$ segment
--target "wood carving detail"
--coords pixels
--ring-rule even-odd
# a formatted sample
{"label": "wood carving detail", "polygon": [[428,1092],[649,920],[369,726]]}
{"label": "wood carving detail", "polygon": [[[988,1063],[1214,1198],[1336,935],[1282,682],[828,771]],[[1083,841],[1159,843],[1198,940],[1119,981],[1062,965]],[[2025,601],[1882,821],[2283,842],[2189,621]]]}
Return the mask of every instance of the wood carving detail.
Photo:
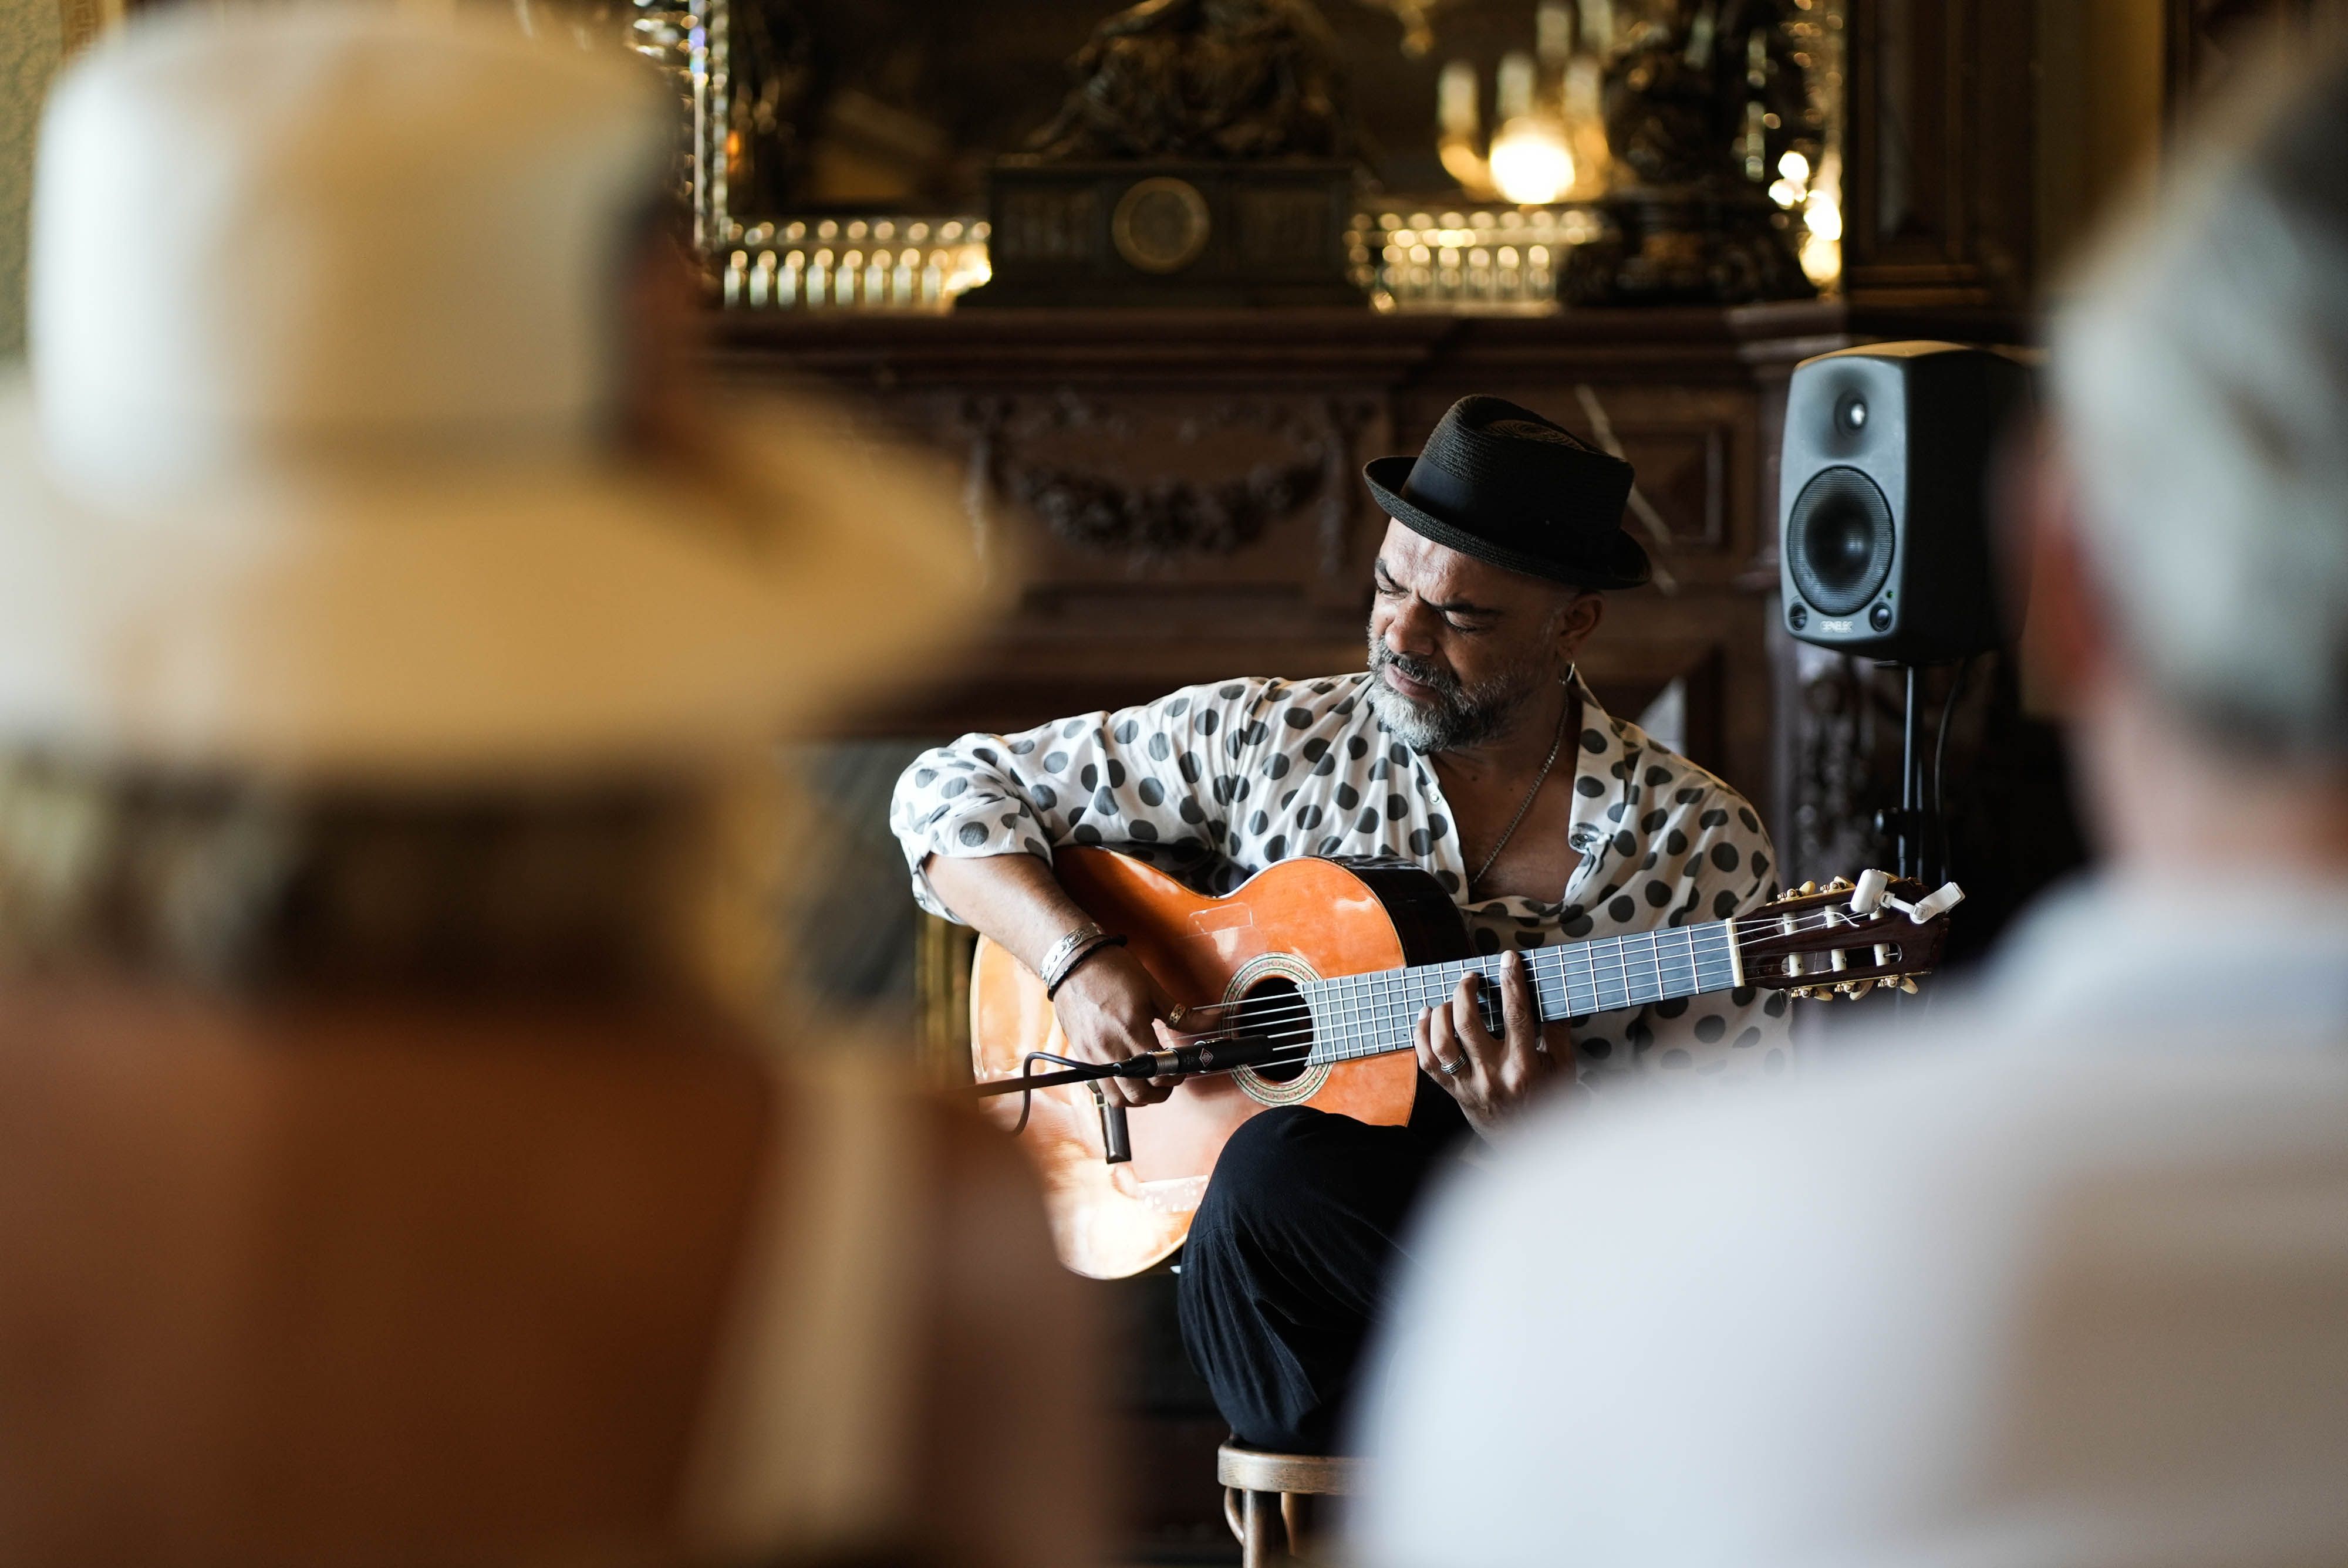
{"label": "wood carving detail", "polygon": [[[1333,398],[1283,405],[1235,399],[1180,415],[1167,443],[1134,409],[1065,393],[1045,403],[1007,398],[973,399],[964,405],[962,422],[972,437],[972,490],[1006,496],[1030,509],[1056,538],[1091,552],[1131,555],[1138,563],[1182,556],[1223,556],[1244,548],[1317,499],[1324,570],[1341,563],[1354,503],[1351,477],[1354,437],[1370,411]],[[1286,451],[1243,466],[1210,464],[1206,474],[1158,471],[1138,477],[1052,450],[1070,436],[1123,449],[1210,448],[1269,437]]]}
{"label": "wood carving detail", "polygon": [[1005,476],[1010,493],[1031,507],[1055,534],[1071,543],[1099,550],[1132,550],[1149,557],[1188,553],[1224,555],[1260,539],[1272,523],[1292,514],[1318,492],[1323,476],[1317,459],[1281,466],[1259,465],[1244,477],[1215,482],[1161,477],[1128,485],[1100,475],[1040,465],[1014,465]]}
{"label": "wood carving detail", "polygon": [[1071,65],[1079,81],[1055,118],[1030,143],[1046,159],[1328,158],[1348,153],[1354,139],[1334,37],[1308,0],[1148,0],[1106,19]]}

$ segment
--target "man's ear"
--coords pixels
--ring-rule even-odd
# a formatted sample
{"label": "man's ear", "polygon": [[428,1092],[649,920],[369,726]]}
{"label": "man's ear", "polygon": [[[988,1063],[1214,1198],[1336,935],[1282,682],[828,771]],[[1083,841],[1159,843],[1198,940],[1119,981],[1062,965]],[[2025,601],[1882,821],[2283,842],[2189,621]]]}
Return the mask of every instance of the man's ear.
{"label": "man's ear", "polygon": [[2081,697],[2106,675],[2112,651],[2110,620],[2079,514],[2076,484],[2057,438],[2043,434],[2010,489],[2004,532],[2007,589],[2019,627],[2016,642],[2024,711],[2044,716],[2065,719],[2077,713]]}
{"label": "man's ear", "polygon": [[1592,591],[1577,591],[1560,610],[1555,619],[1557,647],[1561,666],[1572,664],[1583,645],[1598,628],[1603,619],[1605,600],[1601,594]]}

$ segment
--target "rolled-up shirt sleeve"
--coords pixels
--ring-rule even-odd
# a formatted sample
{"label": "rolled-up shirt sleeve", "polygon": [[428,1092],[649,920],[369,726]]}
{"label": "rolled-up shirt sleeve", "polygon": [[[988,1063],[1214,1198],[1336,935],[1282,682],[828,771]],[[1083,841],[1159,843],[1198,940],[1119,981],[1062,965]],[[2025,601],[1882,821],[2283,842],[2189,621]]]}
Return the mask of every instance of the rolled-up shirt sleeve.
{"label": "rolled-up shirt sleeve", "polygon": [[891,804],[890,823],[907,856],[915,898],[930,912],[953,919],[930,886],[925,868],[932,856],[973,858],[1026,853],[1050,863],[1055,848],[1068,844],[1195,842],[1215,847],[1226,826],[1202,803],[1203,757],[1234,702],[1214,686],[1181,690],[1145,705],[1075,716],[1014,734],[973,733],[919,755],[900,778]]}

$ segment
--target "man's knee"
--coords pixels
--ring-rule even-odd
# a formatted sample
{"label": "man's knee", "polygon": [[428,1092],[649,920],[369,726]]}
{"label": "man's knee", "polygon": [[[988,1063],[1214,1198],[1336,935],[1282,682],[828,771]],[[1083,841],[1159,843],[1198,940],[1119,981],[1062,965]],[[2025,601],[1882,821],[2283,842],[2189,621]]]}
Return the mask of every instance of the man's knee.
{"label": "man's knee", "polygon": [[1201,1224],[1213,1231],[1237,1226],[1252,1232],[1273,1228],[1312,1211],[1321,1194],[1348,1190],[1364,1159],[1375,1159],[1379,1133],[1394,1131],[1370,1127],[1351,1118],[1299,1105],[1271,1108],[1241,1124],[1224,1144],[1193,1227],[1194,1236]]}
{"label": "man's knee", "polygon": [[1269,1108],[1234,1131],[1219,1157],[1213,1174],[1214,1183],[1261,1190],[1308,1185],[1344,1161],[1359,1157],[1378,1132],[1354,1119],[1299,1105]]}

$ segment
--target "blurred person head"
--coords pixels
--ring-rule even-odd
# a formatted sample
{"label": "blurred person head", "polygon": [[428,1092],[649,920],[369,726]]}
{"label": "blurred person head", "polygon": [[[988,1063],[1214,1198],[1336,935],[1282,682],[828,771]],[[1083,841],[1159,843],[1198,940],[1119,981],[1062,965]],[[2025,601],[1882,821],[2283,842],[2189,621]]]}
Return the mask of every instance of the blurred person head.
{"label": "blurred person head", "polygon": [[1771,1094],[1557,1112],[1426,1217],[1391,1334],[1394,1372],[1367,1426],[1378,1465],[1354,1522],[1359,1561],[1378,1568],[1450,1563],[2063,1564],[2074,1568],[2337,1562],[2348,1539],[2348,1061],[2340,1053],[2348,924],[2348,63],[2336,56],[2256,74],[2146,203],[2111,228],[2054,326],[2052,432],[2027,489],[2032,600],[2025,650],[2058,686],[2115,872],[2053,898],[2018,928],[1980,990]]}
{"label": "blurred person head", "polygon": [[754,866],[777,866],[766,742],[892,673],[965,625],[974,596],[946,489],[905,454],[880,455],[824,409],[771,397],[701,407],[684,372],[690,282],[673,238],[676,108],[651,66],[623,50],[535,46],[491,18],[420,21],[387,6],[171,14],[124,30],[58,80],[39,145],[27,374],[0,387],[0,956],[24,966],[117,965],[214,984],[718,989],[756,1006],[772,907]]}
{"label": "blurred person head", "polygon": [[140,14],[63,74],[47,104],[35,199],[29,373],[0,384],[0,1364],[43,1371],[0,1384],[0,1536],[38,1562],[764,1561],[883,1539],[977,1563],[1077,1560],[1092,1512],[1037,1506],[1026,1487],[1086,1470],[1086,1311],[1066,1296],[1025,1173],[978,1122],[918,1098],[878,1050],[771,1063],[754,1046],[820,1034],[770,991],[788,841],[770,742],[905,671],[968,627],[983,602],[951,485],[815,402],[733,393],[721,411],[693,396],[682,261],[669,237],[679,122],[674,86],[629,53],[531,42],[494,12],[344,5],[179,7]]}
{"label": "blurred person head", "polygon": [[2348,67],[2334,55],[2287,66],[2279,56],[2204,125],[2159,187],[2107,232],[2053,327],[2054,441],[2033,493],[2033,650],[2070,708],[2096,817],[2110,851],[2122,865],[2339,871],[2348,863],[2348,168],[2337,152],[2348,135]]}

